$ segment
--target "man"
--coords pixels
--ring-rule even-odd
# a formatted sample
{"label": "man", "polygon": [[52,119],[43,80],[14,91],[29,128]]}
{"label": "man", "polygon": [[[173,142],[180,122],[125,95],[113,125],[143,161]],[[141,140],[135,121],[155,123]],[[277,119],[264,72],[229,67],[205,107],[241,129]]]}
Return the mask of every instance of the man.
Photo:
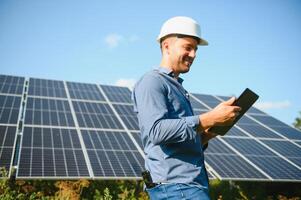
{"label": "man", "polygon": [[152,179],[155,184],[147,189],[151,199],[209,199],[208,188],[208,178],[204,163],[204,157],[203,150],[210,139],[216,136],[214,133],[207,132],[209,128],[217,125],[221,126],[230,124],[238,114],[240,108],[236,106],[231,106],[235,99],[234,97],[227,101],[220,104],[212,110],[206,113],[199,115],[194,115],[189,100],[189,96],[182,84],[183,80],[178,75],[188,72],[195,58],[198,45],[208,45],[207,41],[201,38],[200,33],[200,28],[197,22],[190,18],[186,17],[175,17],[168,20],[163,24],[160,34],[157,39],[160,44],[162,55],[162,59],[159,68],[146,73],[137,83],[134,88],[132,96],[134,103],[134,108],[138,118],[145,155],[145,167],[150,173]]}

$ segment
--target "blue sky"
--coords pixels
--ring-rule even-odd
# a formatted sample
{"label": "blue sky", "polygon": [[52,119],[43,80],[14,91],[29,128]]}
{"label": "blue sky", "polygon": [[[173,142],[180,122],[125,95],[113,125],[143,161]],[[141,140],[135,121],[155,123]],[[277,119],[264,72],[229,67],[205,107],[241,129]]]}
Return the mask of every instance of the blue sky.
{"label": "blue sky", "polygon": [[301,110],[301,94],[300,90],[301,82],[301,2],[297,0],[211,0],[161,1],[157,0],[151,1],[121,1],[113,0],[107,1],[93,0],[89,1],[69,0],[29,0],[25,1],[15,0],[0,0],[0,73],[20,76],[103,84],[133,84],[144,73],[159,65],[161,56],[159,46],[155,41],[163,22],[171,17],[181,15],[192,17],[200,23],[203,37],[209,42],[209,47],[200,47],[195,61],[190,72],[182,76],[185,80],[183,85],[189,92],[222,95],[239,95],[247,86],[260,95],[258,106],[269,114],[291,125]]}

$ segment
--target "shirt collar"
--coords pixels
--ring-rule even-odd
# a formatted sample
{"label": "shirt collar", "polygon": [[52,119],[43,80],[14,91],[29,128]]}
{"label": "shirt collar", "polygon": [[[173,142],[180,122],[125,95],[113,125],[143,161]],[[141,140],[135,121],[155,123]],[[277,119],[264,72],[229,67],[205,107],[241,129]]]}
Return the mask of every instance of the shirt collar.
{"label": "shirt collar", "polygon": [[[173,78],[175,78],[174,74],[172,70],[165,67],[159,67],[158,70],[159,72],[164,73]],[[182,84],[184,80],[182,78],[178,77],[177,80],[180,84]]]}

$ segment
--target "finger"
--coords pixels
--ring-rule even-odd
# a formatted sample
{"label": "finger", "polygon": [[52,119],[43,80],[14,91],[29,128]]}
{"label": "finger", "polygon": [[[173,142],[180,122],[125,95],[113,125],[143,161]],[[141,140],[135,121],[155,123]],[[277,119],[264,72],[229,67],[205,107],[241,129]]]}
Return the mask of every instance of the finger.
{"label": "finger", "polygon": [[232,105],[234,102],[236,98],[235,97],[231,97],[230,99],[224,102],[223,103],[223,104],[228,105]]}
{"label": "finger", "polygon": [[241,107],[235,106],[233,106],[233,110],[234,112],[238,112],[241,111]]}

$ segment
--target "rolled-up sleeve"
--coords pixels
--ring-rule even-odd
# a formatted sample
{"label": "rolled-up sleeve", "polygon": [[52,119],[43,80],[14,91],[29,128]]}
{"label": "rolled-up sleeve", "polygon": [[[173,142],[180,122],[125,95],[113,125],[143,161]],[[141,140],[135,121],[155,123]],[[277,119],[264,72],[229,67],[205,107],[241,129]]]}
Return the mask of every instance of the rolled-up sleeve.
{"label": "rolled-up sleeve", "polygon": [[148,74],[141,79],[136,85],[133,91],[134,108],[138,114],[138,117],[141,130],[148,135],[148,137],[153,144],[156,145],[172,143],[177,143],[195,139],[197,135],[196,129],[199,124],[199,116],[191,116],[175,118],[171,118],[168,113],[168,88],[162,82],[160,75],[152,74]]}

